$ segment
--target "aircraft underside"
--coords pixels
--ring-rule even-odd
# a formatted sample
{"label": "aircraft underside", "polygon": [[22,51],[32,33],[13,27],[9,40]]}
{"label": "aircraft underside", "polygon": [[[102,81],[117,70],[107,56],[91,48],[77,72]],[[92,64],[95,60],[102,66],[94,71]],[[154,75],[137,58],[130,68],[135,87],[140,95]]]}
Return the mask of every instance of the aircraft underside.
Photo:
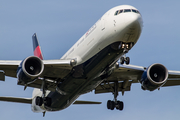
{"label": "aircraft underside", "polygon": [[[124,47],[123,46],[122,42],[116,42],[108,46],[95,55],[90,59],[84,63],[77,66],[73,68],[73,70],[66,78],[61,81],[56,92],[50,92],[46,97],[51,99],[51,104],[47,105],[46,103],[45,107],[47,111],[56,111],[64,109],[73,103],[77,97],[82,94],[89,92],[93,90],[103,81],[109,76],[111,75],[111,69],[120,57],[124,55],[129,49],[130,51],[130,47],[128,47],[128,49]],[[111,101],[111,103],[108,100],[108,103],[113,104],[118,106],[118,104],[121,110],[124,108],[120,107],[123,103],[119,101],[117,101],[118,92],[115,88],[114,91],[114,101]],[[128,43],[126,45],[128,46],[132,43]],[[63,93],[58,92],[57,90],[62,91]],[[112,109],[112,105],[111,104],[111,109]],[[91,76],[96,76],[94,77]]]}

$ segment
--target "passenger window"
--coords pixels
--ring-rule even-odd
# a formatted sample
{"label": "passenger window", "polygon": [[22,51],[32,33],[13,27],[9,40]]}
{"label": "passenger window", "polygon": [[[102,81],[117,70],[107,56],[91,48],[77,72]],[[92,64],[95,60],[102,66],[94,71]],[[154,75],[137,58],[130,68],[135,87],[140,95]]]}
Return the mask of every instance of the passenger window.
{"label": "passenger window", "polygon": [[131,9],[124,9],[124,12],[131,12]]}

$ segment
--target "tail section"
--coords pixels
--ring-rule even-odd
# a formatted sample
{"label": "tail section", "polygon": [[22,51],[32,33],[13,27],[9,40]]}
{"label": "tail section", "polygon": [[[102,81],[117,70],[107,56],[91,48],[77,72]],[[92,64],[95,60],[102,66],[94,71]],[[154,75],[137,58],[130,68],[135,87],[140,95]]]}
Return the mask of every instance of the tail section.
{"label": "tail section", "polygon": [[40,58],[42,61],[43,59],[43,57],[41,49],[39,45],[39,44],[36,33],[34,33],[32,37],[33,42],[33,46],[34,56],[36,56]]}

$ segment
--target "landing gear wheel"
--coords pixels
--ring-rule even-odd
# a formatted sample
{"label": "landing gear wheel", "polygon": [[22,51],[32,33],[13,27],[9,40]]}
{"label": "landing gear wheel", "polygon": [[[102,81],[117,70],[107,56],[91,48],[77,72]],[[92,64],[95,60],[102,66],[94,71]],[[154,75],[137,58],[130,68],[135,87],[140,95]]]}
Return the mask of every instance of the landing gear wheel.
{"label": "landing gear wheel", "polygon": [[107,103],[107,108],[111,110],[114,110],[115,107],[116,109],[122,111],[124,107],[124,103],[121,101],[117,101],[117,103],[113,102],[115,101],[108,100]]}
{"label": "landing gear wheel", "polygon": [[121,57],[120,60],[120,64],[124,64],[125,60],[124,57]]}
{"label": "landing gear wheel", "polygon": [[108,100],[107,103],[107,108],[110,109],[111,107],[110,108],[111,100]]}
{"label": "landing gear wheel", "polygon": [[113,101],[111,101],[110,105],[110,109],[113,110],[114,110],[115,106],[115,102]]}
{"label": "landing gear wheel", "polygon": [[37,96],[35,100],[36,105],[41,106],[42,106],[43,102],[43,101],[42,97]]}
{"label": "landing gear wheel", "polygon": [[50,107],[52,102],[51,98],[47,97],[45,97],[44,100],[44,105]]}
{"label": "landing gear wheel", "polygon": [[128,57],[121,57],[120,60],[120,64],[122,64],[123,66],[124,62],[125,62],[127,66],[130,62],[130,58]]}
{"label": "landing gear wheel", "polygon": [[120,106],[119,110],[123,110],[124,106],[124,104],[121,100],[120,102]]}
{"label": "landing gear wheel", "polygon": [[122,111],[124,107],[124,105],[122,101],[117,101],[116,109],[121,110]]}
{"label": "landing gear wheel", "polygon": [[115,106],[115,102],[110,100],[108,100],[107,103],[107,108],[111,110],[114,110]]}
{"label": "landing gear wheel", "polygon": [[125,61],[127,66],[130,62],[130,58],[128,57],[126,57],[126,60]]}

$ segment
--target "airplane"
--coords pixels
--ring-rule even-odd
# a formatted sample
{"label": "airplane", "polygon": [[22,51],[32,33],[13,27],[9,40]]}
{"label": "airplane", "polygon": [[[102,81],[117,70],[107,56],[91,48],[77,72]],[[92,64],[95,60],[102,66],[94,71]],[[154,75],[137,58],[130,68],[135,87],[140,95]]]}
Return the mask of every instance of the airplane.
{"label": "airplane", "polygon": [[39,112],[45,115],[46,111],[59,111],[67,108],[72,104],[101,104],[101,102],[87,101],[81,101],[75,100],[81,95],[94,90],[96,95],[97,94],[113,92],[113,100],[107,100],[107,109],[113,110],[116,109],[121,111],[124,107],[124,102],[117,100],[120,91],[123,96],[126,91],[130,91],[132,83],[140,83],[143,90],[153,91],[162,87],[180,85],[180,71],[176,71],[168,70],[163,64],[155,63],[147,67],[130,65],[130,57],[125,56],[137,42],[141,34],[143,26],[142,14],[135,7],[128,5],[120,5],[109,10],[73,45],[60,59],[54,60],[44,60],[43,57],[36,33],[34,33],[32,37],[34,56],[30,56],[21,61],[13,60],[0,60],[0,80],[5,82],[5,76],[13,77],[18,79],[17,84],[24,86],[24,90],[28,87],[33,87],[34,89],[32,94],[32,98],[2,97],[0,97],[0,101],[14,102],[30,104],[33,112]]}

